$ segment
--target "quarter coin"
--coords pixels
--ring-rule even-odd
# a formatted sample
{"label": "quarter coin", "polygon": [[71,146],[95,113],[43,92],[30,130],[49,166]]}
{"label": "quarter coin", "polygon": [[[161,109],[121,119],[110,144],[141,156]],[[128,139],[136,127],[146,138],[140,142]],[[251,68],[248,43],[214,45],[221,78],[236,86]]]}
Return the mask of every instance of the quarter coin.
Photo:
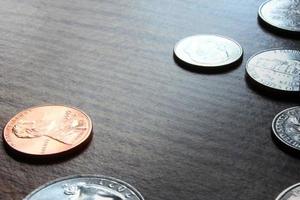
{"label": "quarter coin", "polygon": [[266,50],[255,55],[248,60],[246,68],[246,72],[248,76],[256,82],[268,88],[286,92],[300,92],[300,51],[296,50]]}
{"label": "quarter coin", "polygon": [[21,153],[36,156],[46,156],[60,154],[71,150],[85,143],[91,137],[92,123],[88,115],[78,109],[65,106],[50,105],[48,106],[43,106],[30,108],[23,111],[14,116],[6,125],[3,132],[3,138],[8,147]]}
{"label": "quarter coin", "polygon": [[300,183],[296,183],[298,184],[293,185],[286,189],[281,193],[279,195],[276,199],[277,200],[296,200],[300,199]]}
{"label": "quarter coin", "polygon": [[300,106],[296,106],[298,107],[294,107],[286,109],[282,111],[278,114],[275,117],[272,123],[272,127],[273,133],[278,140],[282,143],[293,149],[298,150],[300,150]]}
{"label": "quarter coin", "polygon": [[195,35],[183,39],[178,42],[174,48],[174,55],[179,59],[185,63],[188,64],[199,67],[214,68],[229,65],[237,61],[242,57],[243,51],[241,46],[237,42],[232,39],[223,36],[213,35]]}
{"label": "quarter coin", "polygon": [[287,31],[294,32],[300,32],[300,1],[298,0],[268,0],[261,5],[258,12],[259,17],[266,23],[276,28]]}
{"label": "quarter coin", "polygon": [[55,180],[42,186],[35,190],[22,200],[57,200],[55,199],[64,200],[126,200],[144,200],[144,199],[138,190],[137,191],[134,187],[123,181],[110,177],[95,175],[78,175],[76,176],[66,177]]}

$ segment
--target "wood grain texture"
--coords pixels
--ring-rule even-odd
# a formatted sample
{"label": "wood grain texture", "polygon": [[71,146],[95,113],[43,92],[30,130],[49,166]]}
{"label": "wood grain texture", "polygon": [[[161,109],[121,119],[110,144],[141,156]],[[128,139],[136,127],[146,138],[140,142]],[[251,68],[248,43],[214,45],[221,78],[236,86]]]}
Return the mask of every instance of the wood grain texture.
{"label": "wood grain texture", "polygon": [[[280,150],[272,141],[270,128],[273,117],[281,110],[299,103],[292,101],[273,99],[248,87],[244,77],[246,60],[254,53],[268,48],[300,48],[300,41],[275,35],[263,29],[257,22],[257,10],[262,0],[232,1],[190,0],[150,0],[112,0],[108,1],[92,0],[0,0],[0,124],[3,129],[6,122],[19,111],[32,106],[47,104],[63,104],[78,107],[90,115],[94,124],[94,137],[87,149],[73,158],[59,163],[40,165],[15,160],[7,154],[2,144],[0,150],[0,200],[20,200],[40,185],[62,176],[85,173],[101,174],[116,177],[133,185],[149,200],[180,200],[184,199],[197,200],[225,200],[274,199],[285,187],[300,181],[299,167],[300,160]],[[224,35],[238,40],[245,50],[243,63],[237,68],[229,72],[220,74],[202,74],[189,72],[177,66],[172,57],[173,46],[180,38],[201,33],[208,33]]]}

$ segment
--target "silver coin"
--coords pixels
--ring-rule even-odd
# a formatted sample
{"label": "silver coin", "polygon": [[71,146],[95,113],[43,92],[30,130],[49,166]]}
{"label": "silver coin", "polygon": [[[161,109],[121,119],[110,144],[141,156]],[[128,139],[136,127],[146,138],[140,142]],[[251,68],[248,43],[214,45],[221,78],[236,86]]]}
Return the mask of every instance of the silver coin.
{"label": "silver coin", "polygon": [[231,39],[222,36],[214,35],[194,35],[181,40],[176,44],[174,48],[174,52],[175,56],[185,63],[196,66],[207,67],[216,67],[225,66],[233,63],[237,61],[242,57],[243,51],[241,46],[235,41]]}
{"label": "silver coin", "polygon": [[272,123],[272,127],[273,133],[279,141],[292,148],[296,150],[300,150],[300,106],[296,106],[298,107],[287,108],[289,109],[284,110],[275,116],[275,117]]}
{"label": "silver coin", "polygon": [[295,32],[300,32],[300,0],[270,0],[265,2],[260,6],[259,11],[259,13],[258,11],[259,16],[263,21],[272,26],[280,29]]}
{"label": "silver coin", "polygon": [[277,200],[299,200],[300,198],[300,183],[296,183],[298,184],[293,185],[286,189],[282,192],[280,193],[276,199]]}
{"label": "silver coin", "polygon": [[249,77],[250,77],[257,82],[269,88],[282,91],[289,92],[296,92],[300,91],[300,51],[296,50],[268,50],[259,53],[250,58],[248,62],[247,61],[246,71]]}
{"label": "silver coin", "polygon": [[23,200],[126,200],[143,200],[142,195],[133,187],[127,183],[117,179],[110,177],[94,175],[79,175],[77,176],[66,177],[59,179],[55,180],[40,187],[24,198]]}

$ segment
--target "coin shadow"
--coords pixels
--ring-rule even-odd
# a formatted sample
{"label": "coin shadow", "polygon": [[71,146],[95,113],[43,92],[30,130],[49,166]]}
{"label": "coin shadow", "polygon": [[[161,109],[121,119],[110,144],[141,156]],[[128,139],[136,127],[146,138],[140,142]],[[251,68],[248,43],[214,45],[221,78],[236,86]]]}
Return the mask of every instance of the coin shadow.
{"label": "coin shadow", "polygon": [[271,128],[271,136],[272,140],[276,146],[286,154],[287,154],[297,159],[300,159],[300,157],[299,150],[294,149],[281,142],[273,133],[273,131]]}
{"label": "coin shadow", "polygon": [[284,29],[277,28],[269,24],[262,19],[260,18],[262,17],[257,16],[257,20],[260,27],[267,31],[269,33],[273,35],[276,35],[285,38],[297,40],[300,40],[300,33],[287,30],[282,30]]}
{"label": "coin shadow", "polygon": [[300,92],[289,92],[279,91],[275,89],[270,88],[260,84],[255,81],[246,73],[245,74],[245,79],[247,87],[259,95],[272,100],[280,101],[285,102],[298,103],[300,99]]}
{"label": "coin shadow", "polygon": [[229,72],[232,71],[238,67],[239,67],[243,60],[243,55],[236,61],[235,62],[228,65],[226,65],[215,67],[201,67],[190,64],[187,63],[181,60],[176,56],[174,52],[173,53],[173,58],[176,64],[183,69],[194,73],[211,74],[224,74]]}
{"label": "coin shadow", "polygon": [[50,155],[32,155],[20,152],[17,151],[12,149],[5,141],[4,144],[4,148],[7,154],[15,160],[22,163],[25,163],[37,165],[47,165],[60,163],[65,162],[74,158],[85,151],[91,142],[93,136],[92,135],[94,134],[90,134],[90,137],[83,143],[78,147],[67,151],[62,153]]}

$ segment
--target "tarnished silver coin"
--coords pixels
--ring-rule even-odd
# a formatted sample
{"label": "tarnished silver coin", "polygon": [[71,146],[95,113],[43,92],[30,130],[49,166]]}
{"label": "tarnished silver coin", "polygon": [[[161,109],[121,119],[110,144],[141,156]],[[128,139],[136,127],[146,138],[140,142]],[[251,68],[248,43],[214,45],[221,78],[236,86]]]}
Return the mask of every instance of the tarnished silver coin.
{"label": "tarnished silver coin", "polygon": [[24,198],[23,200],[126,200],[143,200],[142,195],[133,187],[127,183],[117,179],[110,177],[94,175],[78,175],[76,176],[66,177],[59,179],[55,180],[40,187]]}
{"label": "tarnished silver coin", "polygon": [[272,123],[272,127],[273,133],[279,141],[283,143],[289,147],[292,148],[296,150],[300,150],[300,106],[289,108],[287,109],[282,111],[278,114],[275,117]]}
{"label": "tarnished silver coin", "polygon": [[278,200],[299,200],[300,198],[300,183],[298,183],[289,187],[279,194],[277,198],[275,199]]}
{"label": "tarnished silver coin", "polygon": [[238,43],[232,39],[226,37],[215,35],[194,35],[181,40],[175,45],[174,49],[174,53],[177,58],[186,63],[191,65],[210,68],[224,66],[229,65],[237,61],[242,57],[243,53],[242,47]]}
{"label": "tarnished silver coin", "polygon": [[300,32],[300,0],[271,0],[264,2],[260,7],[258,13],[259,16],[263,21],[272,26],[280,29],[295,32]]}
{"label": "tarnished silver coin", "polygon": [[259,53],[250,58],[247,63],[246,70],[248,76],[260,84],[273,89],[288,92],[300,92],[300,51],[296,50],[268,50]]}

